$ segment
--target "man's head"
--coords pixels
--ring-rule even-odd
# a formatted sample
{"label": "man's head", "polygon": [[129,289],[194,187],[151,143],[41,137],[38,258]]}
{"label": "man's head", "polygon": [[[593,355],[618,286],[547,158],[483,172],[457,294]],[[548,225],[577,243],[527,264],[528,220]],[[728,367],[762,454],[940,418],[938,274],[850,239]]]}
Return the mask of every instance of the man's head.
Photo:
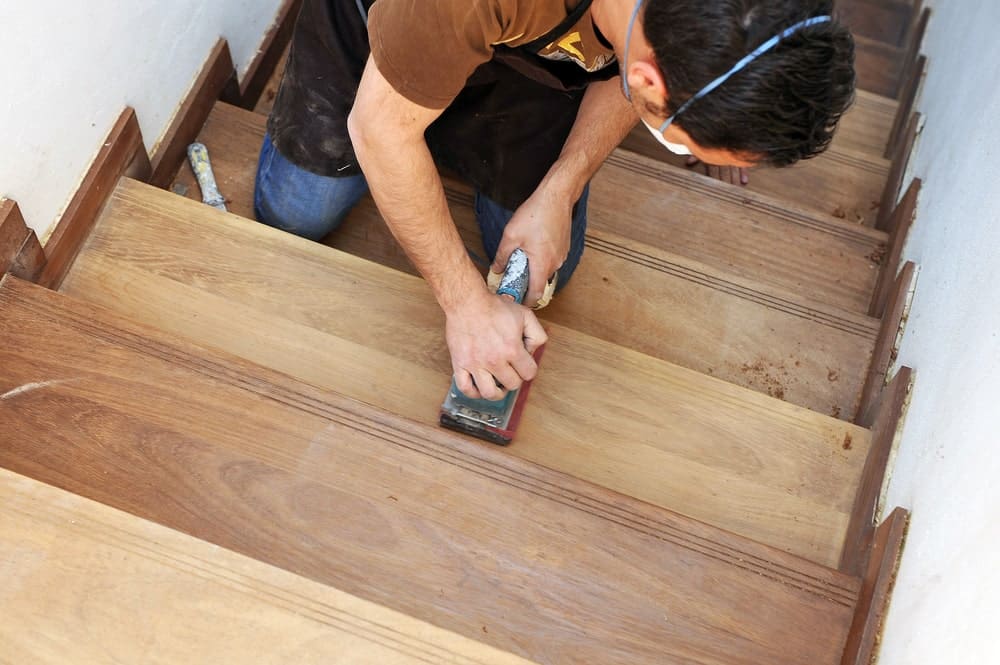
{"label": "man's head", "polygon": [[853,38],[837,21],[826,21],[796,29],[709,93],[683,106],[708,84],[724,74],[751,52],[792,26],[813,17],[826,16],[832,12],[832,0],[645,0],[639,10],[643,41],[634,36],[625,75],[636,106],[644,120],[655,127],[684,107],[667,131],[667,140],[683,143],[716,163],[754,162],[785,166],[820,153],[829,145],[837,122],[853,100],[855,79]]}

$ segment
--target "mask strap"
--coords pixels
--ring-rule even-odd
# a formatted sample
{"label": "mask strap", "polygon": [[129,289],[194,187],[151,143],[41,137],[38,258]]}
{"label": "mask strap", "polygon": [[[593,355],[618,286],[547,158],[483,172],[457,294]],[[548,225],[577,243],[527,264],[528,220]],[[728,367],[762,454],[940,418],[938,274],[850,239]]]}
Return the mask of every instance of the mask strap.
{"label": "mask strap", "polygon": [[631,15],[626,35],[624,54],[624,61],[623,70],[621,74],[623,91],[627,100],[631,101],[631,97],[627,82],[627,61],[633,28],[643,0],[637,0]]}
{"label": "mask strap", "polygon": [[[786,38],[808,27],[832,21],[832,16],[819,16],[802,21],[786,29],[762,44],[756,49],[736,63],[730,70],[710,83],[680,106],[677,111],[660,126],[659,131],[664,132],[680,114],[687,110],[693,103],[709,94],[762,55],[772,49]],[[636,16],[633,12],[633,22]],[[635,11],[638,12],[638,3]]]}

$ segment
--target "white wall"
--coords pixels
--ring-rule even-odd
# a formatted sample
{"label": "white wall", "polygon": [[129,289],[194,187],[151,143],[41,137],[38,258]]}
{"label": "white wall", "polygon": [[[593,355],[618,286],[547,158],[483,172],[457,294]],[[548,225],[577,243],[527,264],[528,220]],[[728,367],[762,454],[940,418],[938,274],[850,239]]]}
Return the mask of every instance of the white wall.
{"label": "white wall", "polygon": [[995,0],[941,0],[929,3],[934,10],[924,50],[931,64],[919,105],[927,120],[916,156],[915,173],[925,181],[916,226],[905,254],[923,267],[899,361],[916,369],[915,390],[889,492],[888,506],[912,507],[913,519],[884,637],[880,665],[989,665],[1000,662],[1000,324],[1000,37],[1000,4]]}
{"label": "white wall", "polygon": [[88,0],[80,3],[67,0],[0,0],[0,195],[17,200],[28,223],[43,237],[65,206],[115,120],[127,104],[136,109],[147,148],[156,143],[218,37],[227,38],[240,74],[249,63],[278,9],[279,0],[137,0]]}

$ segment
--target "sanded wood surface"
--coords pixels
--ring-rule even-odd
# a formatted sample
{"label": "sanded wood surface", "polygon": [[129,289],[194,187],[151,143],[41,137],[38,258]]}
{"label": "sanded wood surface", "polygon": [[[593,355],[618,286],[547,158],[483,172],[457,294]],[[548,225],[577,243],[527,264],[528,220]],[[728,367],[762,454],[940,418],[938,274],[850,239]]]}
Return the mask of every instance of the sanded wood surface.
{"label": "sanded wood surface", "polygon": [[857,90],[854,103],[841,119],[832,144],[840,149],[871,154],[875,156],[886,156],[886,149],[892,135],[892,128],[900,105],[896,100],[862,90]]}
{"label": "sanded wood surface", "polygon": [[527,661],[329,587],[0,468],[0,561],[4,577],[3,605],[0,611],[0,659],[6,662],[86,665],[111,662],[173,665],[177,663],[334,663],[342,665],[401,665],[439,663],[470,665],[527,665]]}
{"label": "sanded wood surface", "polygon": [[[71,294],[101,303],[142,320],[425,423],[434,423],[452,371],[443,337],[443,317],[424,281],[135,182],[124,182],[65,288]],[[511,453],[831,565],[836,563],[868,442],[868,431],[550,323],[550,342]]]}
{"label": "sanded wood surface", "polygon": [[[627,152],[613,154],[594,179],[588,212],[590,229],[610,232],[701,263],[735,276],[749,279],[850,311],[867,311],[886,234],[776,201],[755,193],[736,190],[719,182]],[[230,211],[253,219],[252,192],[259,148],[264,132],[264,118],[225,104],[218,104],[199,137],[209,146],[220,188],[230,201]],[[368,223],[368,215],[358,212],[326,240],[329,244],[408,272],[415,272],[387,230]],[[463,236],[472,252],[483,254],[474,220],[458,210],[467,205],[469,188],[451,179],[445,183]],[[201,195],[188,165],[183,166],[176,181],[188,197],[198,200]]]}
{"label": "sanded wood surface", "polygon": [[[737,191],[752,191],[861,225],[874,226],[890,166],[888,160],[870,153],[841,148],[835,142],[826,152],[815,158],[802,161],[792,166],[780,169],[765,167],[751,169],[748,186],[731,186]],[[687,157],[674,155],[665,149],[640,125],[631,132],[622,143],[622,148],[668,163],[679,168],[685,168]]]}
{"label": "sanded wood surface", "polygon": [[231,357],[213,354],[117,318],[98,308],[9,277],[0,290],[0,359],[6,371],[0,381],[0,425],[7,434],[0,450],[1,466],[228,548],[463,635],[543,663],[798,663],[816,665],[839,663],[860,580],[507,455],[502,449],[394,416]]}
{"label": "sanded wood surface", "polygon": [[13,199],[0,198],[0,275],[8,272],[13,265],[30,231],[26,225],[17,203]]}
{"label": "sanded wood surface", "polygon": [[896,210],[899,199],[902,192],[908,164],[914,148],[918,134],[922,126],[922,113],[913,113],[910,118],[903,133],[900,137],[895,149],[896,153],[893,160],[891,169],[888,175],[879,208],[879,213],[876,222],[876,228],[888,232],[892,231],[891,225],[893,221],[892,213]]}
{"label": "sanded wood surface", "polygon": [[897,98],[907,61],[907,52],[905,48],[867,37],[859,34],[855,34],[855,68],[858,88],[887,97]]}
{"label": "sanded wood surface", "polygon": [[916,216],[918,199],[922,185],[921,178],[914,178],[891,216],[887,225],[892,230],[887,251],[869,309],[871,315],[881,317],[885,311],[892,287],[901,265],[903,250]]}
{"label": "sanded wood surface", "polygon": [[912,18],[913,8],[911,3],[899,0],[840,0],[837,4],[837,16],[855,34],[897,46],[904,46]]}

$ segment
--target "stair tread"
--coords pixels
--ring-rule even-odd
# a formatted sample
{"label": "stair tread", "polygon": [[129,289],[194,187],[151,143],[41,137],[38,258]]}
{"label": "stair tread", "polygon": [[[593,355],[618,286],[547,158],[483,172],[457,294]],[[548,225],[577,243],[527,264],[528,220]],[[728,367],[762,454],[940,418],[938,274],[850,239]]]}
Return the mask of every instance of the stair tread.
{"label": "stair tread", "polygon": [[896,100],[863,90],[856,90],[854,103],[841,120],[832,144],[839,148],[866,153],[878,157],[884,156],[899,105]]}
{"label": "stair tread", "polygon": [[[68,293],[112,307],[130,317],[200,341],[418,421],[434,423],[452,370],[443,338],[443,317],[424,281],[139,183],[123,180],[62,288]],[[836,565],[871,434],[866,430],[682,368],[554,324],[547,324],[551,339],[512,453],[829,565]],[[726,492],[702,489],[725,486]]]}
{"label": "stair tread", "polygon": [[[589,210],[590,228],[610,231],[716,267],[735,275],[801,293],[812,299],[852,311],[866,313],[877,276],[876,261],[887,239],[884,233],[774,201],[751,192],[743,192],[707,178],[661,165],[658,161],[621,151],[612,157],[594,179]],[[252,198],[257,155],[264,131],[264,117],[220,102],[216,106],[199,136],[213,154],[221,190],[230,198],[231,212],[253,219]],[[370,229],[353,229],[351,216],[327,241],[350,252],[360,249]],[[392,242],[368,257],[395,267],[412,269],[401,250]],[[191,199],[201,196],[189,168],[185,165],[177,179]],[[454,192],[455,184],[449,181],[448,188]],[[480,247],[478,240],[469,247]]]}
{"label": "stair tread", "polygon": [[116,662],[145,663],[292,662],[369,663],[401,665],[449,662],[471,665],[526,665],[529,661],[162,526],[0,468],[0,551],[4,551],[4,620],[0,625],[4,656],[12,662],[65,664],[68,653],[76,665]]}
{"label": "stair tread", "polygon": [[509,456],[496,447],[472,443],[457,435],[406,420],[231,357],[215,354],[113,316],[108,311],[9,277],[0,288],[0,356],[6,371],[0,379],[0,425],[10,434],[0,450],[0,464],[9,469],[159,523],[510,652],[544,662],[656,663],[665,661],[736,664],[777,663],[839,664],[861,580]]}

